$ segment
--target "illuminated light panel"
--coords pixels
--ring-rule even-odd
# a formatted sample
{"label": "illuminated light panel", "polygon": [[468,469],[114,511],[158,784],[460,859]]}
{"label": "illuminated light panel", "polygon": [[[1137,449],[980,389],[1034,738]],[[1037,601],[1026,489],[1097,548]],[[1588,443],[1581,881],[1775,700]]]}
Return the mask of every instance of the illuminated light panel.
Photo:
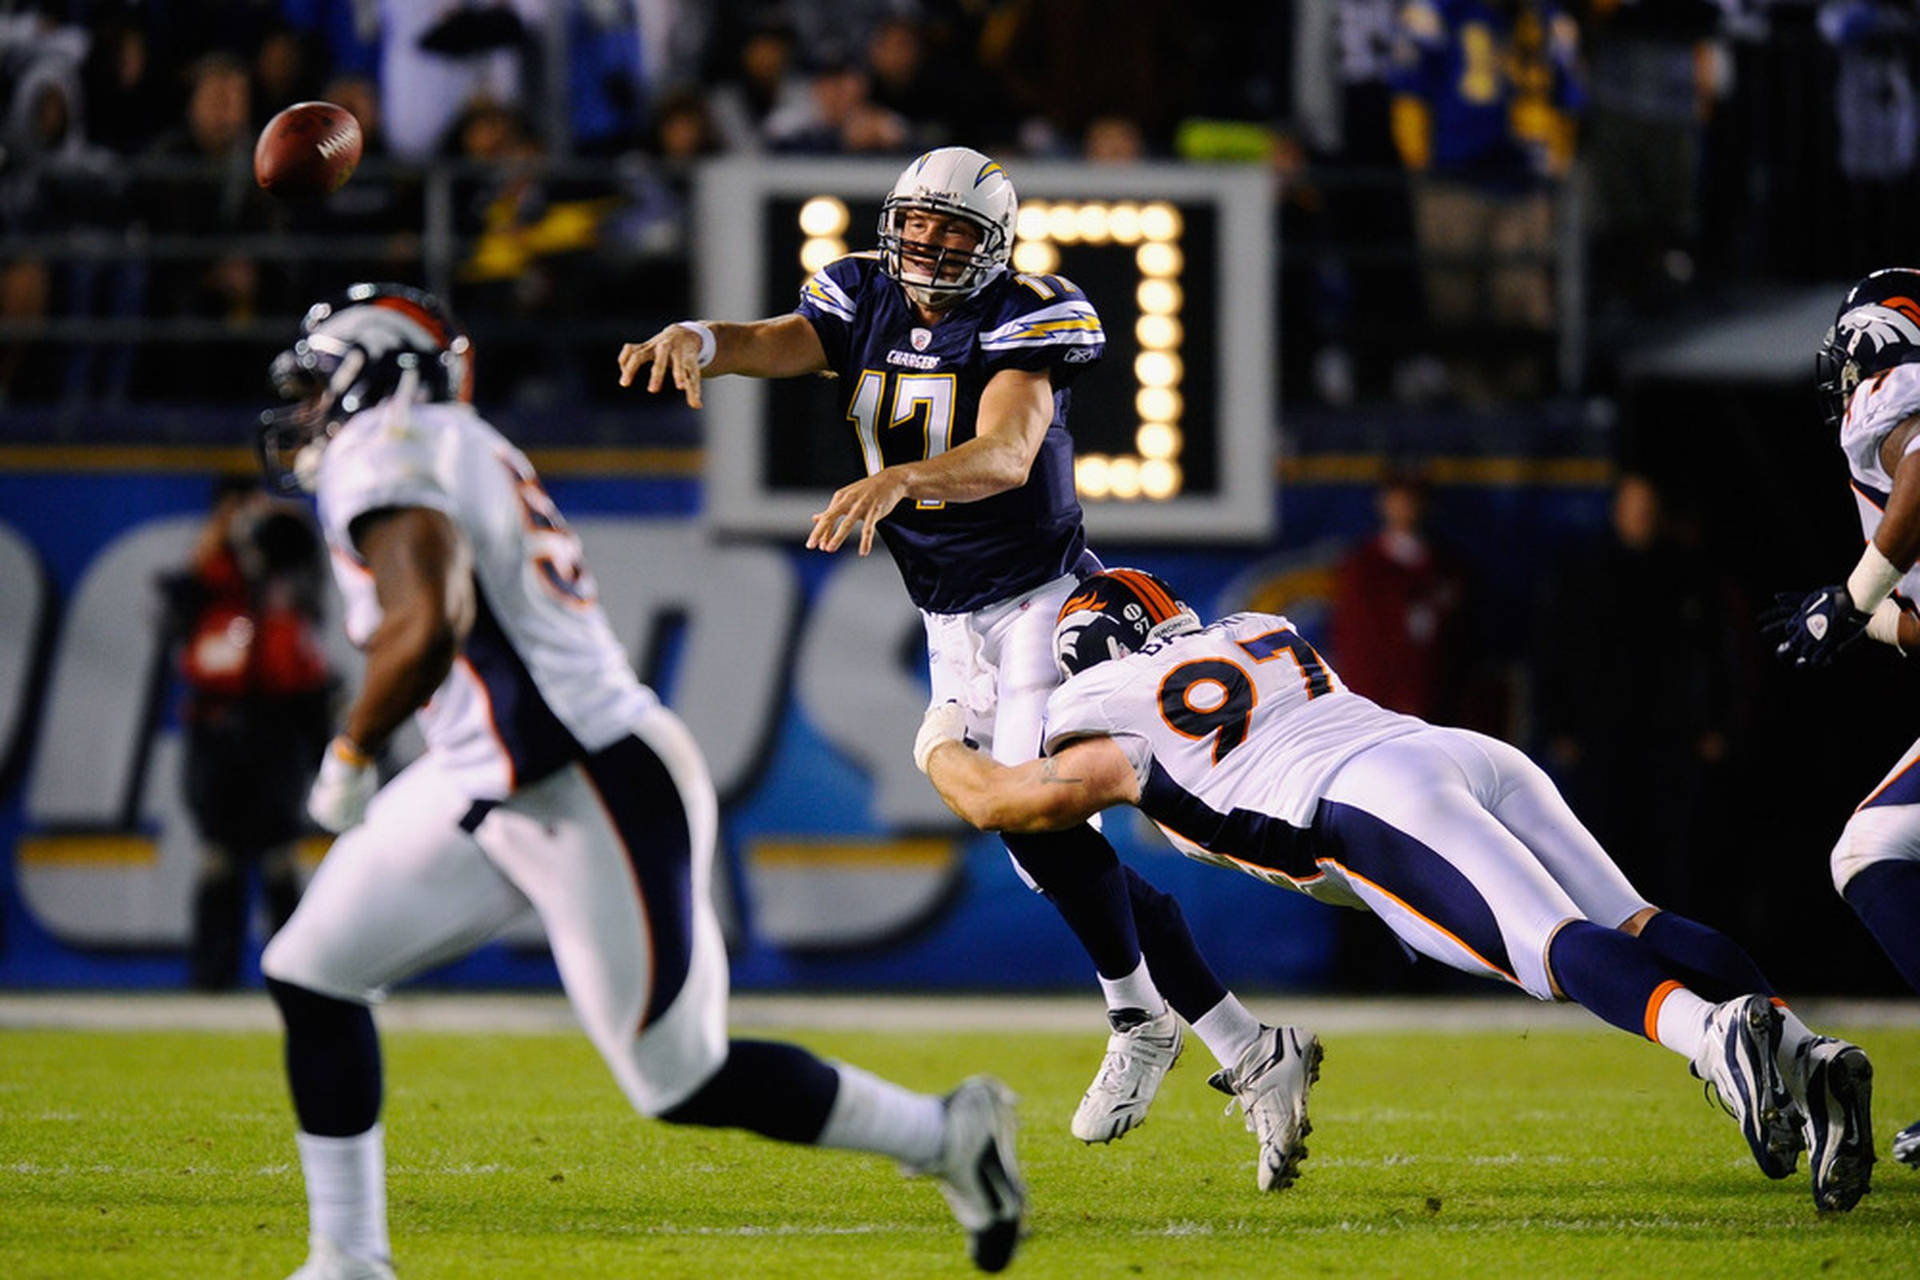
{"label": "illuminated light panel", "polygon": [[1051,274],[1057,272],[1059,265],[1059,253],[1051,243],[1043,239],[1019,241],[1012,252],[1012,264],[1017,271],[1028,274]]}
{"label": "illuminated light panel", "polygon": [[1109,460],[1104,454],[1086,454],[1075,459],[1075,478],[1077,491],[1088,498],[1101,499],[1108,497],[1110,492],[1109,471]]}
{"label": "illuminated light panel", "polygon": [[1141,316],[1136,322],[1135,331],[1136,339],[1143,348],[1152,350],[1175,349],[1182,344],[1184,333],[1180,321],[1170,316],[1149,314]]}
{"label": "illuminated light panel", "polygon": [[1170,241],[1178,238],[1183,231],[1183,221],[1177,209],[1170,203],[1158,201],[1142,206],[1139,217],[1141,238],[1150,241]]}
{"label": "illuminated light panel", "polygon": [[[1142,277],[1137,286],[1135,337],[1141,349],[1135,360],[1136,408],[1142,421],[1135,439],[1138,455],[1089,454],[1075,459],[1075,489],[1088,499],[1163,500],[1179,494],[1183,476],[1177,460],[1185,441],[1178,423],[1185,404],[1177,388],[1185,373],[1179,350],[1186,336],[1179,316],[1185,296],[1175,278],[1184,270],[1184,255],[1177,241],[1184,227],[1178,208],[1165,201],[1056,203],[1031,200],[1021,206],[1016,219],[1013,269],[1029,275],[1049,275],[1060,270],[1060,245],[1113,243],[1135,247],[1135,265]],[[802,228],[810,237],[802,256],[809,272],[847,251],[839,238],[847,225],[844,203],[820,196],[802,207]]]}
{"label": "illuminated light panel", "polygon": [[1183,435],[1177,426],[1166,422],[1148,422],[1142,424],[1136,432],[1135,447],[1145,459],[1163,461],[1177,458],[1183,445]]}
{"label": "illuminated light panel", "polygon": [[845,242],[838,238],[817,237],[809,239],[803,243],[800,255],[801,266],[809,274],[815,273],[833,261],[846,255],[848,251]]}
{"label": "illuminated light panel", "polygon": [[1173,423],[1182,416],[1184,405],[1181,393],[1170,388],[1149,387],[1140,389],[1136,394],[1136,412],[1143,421]]}
{"label": "illuminated light panel", "polygon": [[800,229],[806,236],[816,238],[842,238],[848,228],[850,217],[848,208],[844,201],[830,196],[816,196],[805,202],[800,209],[798,217]]}
{"label": "illuminated light panel", "polygon": [[1169,388],[1177,386],[1183,377],[1183,363],[1178,355],[1168,352],[1143,352],[1135,357],[1134,370],[1136,379],[1143,387],[1158,388]]}
{"label": "illuminated light panel", "polygon": [[1179,275],[1183,267],[1183,256],[1178,246],[1162,241],[1150,241],[1136,249],[1136,262],[1141,274],[1151,277],[1170,277]]}
{"label": "illuminated light panel", "polygon": [[1142,312],[1152,315],[1174,315],[1182,309],[1184,297],[1181,287],[1175,282],[1164,279],[1147,279],[1141,281],[1136,291],[1137,304]]}
{"label": "illuminated light panel", "polygon": [[1141,464],[1139,478],[1142,493],[1151,500],[1163,501],[1178,495],[1183,485],[1183,476],[1178,464],[1168,459],[1149,459]]}

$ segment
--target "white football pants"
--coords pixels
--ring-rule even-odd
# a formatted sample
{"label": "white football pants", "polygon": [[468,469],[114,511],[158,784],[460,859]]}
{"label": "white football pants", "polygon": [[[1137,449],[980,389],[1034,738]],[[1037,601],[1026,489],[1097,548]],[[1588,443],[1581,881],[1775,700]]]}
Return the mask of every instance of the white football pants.
{"label": "white football pants", "polygon": [[1539,999],[1552,999],[1546,953],[1554,931],[1563,921],[1579,918],[1613,929],[1648,905],[1573,813],[1542,769],[1512,745],[1471,731],[1431,726],[1363,750],[1338,770],[1315,817],[1315,832],[1333,843],[1316,860],[1415,950],[1460,970],[1511,981]]}
{"label": "white football pants", "polygon": [[375,796],[364,822],[336,839],[291,920],[272,940],[261,961],[267,976],[358,1004],[379,1002],[394,983],[470,952],[531,906],[542,922],[569,1001],[630,1102],[643,1114],[656,1115],[691,1096],[726,1060],[728,972],[723,940],[709,891],[718,806],[703,757],[682,722],[666,708],[655,708],[629,737],[518,791],[497,805],[476,804],[453,788],[429,751]]}

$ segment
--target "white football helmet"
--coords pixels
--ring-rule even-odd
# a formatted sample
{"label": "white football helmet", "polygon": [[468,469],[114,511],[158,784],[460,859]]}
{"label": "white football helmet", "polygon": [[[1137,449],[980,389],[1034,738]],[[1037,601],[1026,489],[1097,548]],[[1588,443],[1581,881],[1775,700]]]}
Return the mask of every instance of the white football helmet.
{"label": "white football helmet", "polygon": [[[946,309],[978,291],[1005,268],[1010,258],[1017,204],[1014,188],[1001,166],[984,154],[967,147],[944,147],[925,153],[907,166],[882,204],[878,227],[882,268],[916,303],[934,310]],[[908,265],[901,231],[905,214],[911,209],[961,218],[979,230],[980,240],[971,253],[930,245]],[[944,278],[957,263],[959,272],[951,279]]]}

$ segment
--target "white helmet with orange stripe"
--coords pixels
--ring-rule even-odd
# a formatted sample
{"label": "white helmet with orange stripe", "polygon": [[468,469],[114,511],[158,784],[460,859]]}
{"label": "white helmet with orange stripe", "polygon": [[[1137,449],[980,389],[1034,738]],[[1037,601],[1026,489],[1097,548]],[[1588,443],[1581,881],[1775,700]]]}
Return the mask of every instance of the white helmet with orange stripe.
{"label": "white helmet with orange stripe", "polygon": [[1114,567],[1084,579],[1060,609],[1053,637],[1056,664],[1064,680],[1103,661],[1126,656],[1153,642],[1199,629],[1201,624],[1196,612],[1183,602],[1163,580],[1144,570]]}
{"label": "white helmet with orange stripe", "polygon": [[352,286],[338,298],[314,304],[302,321],[300,338],[272,361],[270,376],[275,392],[289,404],[262,414],[258,440],[260,456],[270,482],[282,492],[311,491],[321,452],[342,423],[362,410],[396,397],[408,402],[472,401],[471,342],[447,309],[434,296],[406,285],[365,283]]}

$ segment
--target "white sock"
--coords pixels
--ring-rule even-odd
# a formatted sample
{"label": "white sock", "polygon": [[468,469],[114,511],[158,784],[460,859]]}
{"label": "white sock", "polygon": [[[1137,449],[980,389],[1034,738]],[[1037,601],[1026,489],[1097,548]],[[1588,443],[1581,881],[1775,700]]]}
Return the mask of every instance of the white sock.
{"label": "white sock", "polygon": [[1674,987],[1664,996],[1657,1012],[1655,1026],[1657,1042],[1691,1061],[1698,1058],[1704,1041],[1707,1018],[1714,1006],[1684,987]]}
{"label": "white sock", "polygon": [[1258,1019],[1232,994],[1228,993],[1222,1000],[1192,1024],[1193,1030],[1223,1067],[1233,1067],[1258,1038],[1263,1028]]}
{"label": "white sock", "polygon": [[840,1080],[838,1092],[816,1145],[878,1153],[917,1168],[933,1164],[942,1153],[946,1109],[940,1098],[917,1093],[848,1064],[833,1064]]}
{"label": "white sock", "polygon": [[1145,1010],[1150,1017],[1158,1017],[1168,1007],[1151,978],[1144,956],[1133,971],[1117,980],[1098,975],[1109,1010],[1136,1008]]}
{"label": "white sock", "polygon": [[347,1253],[357,1257],[391,1259],[387,1224],[383,1127],[376,1123],[368,1132],[349,1137],[328,1137],[299,1132],[295,1133],[308,1196],[311,1233],[328,1237]]}

